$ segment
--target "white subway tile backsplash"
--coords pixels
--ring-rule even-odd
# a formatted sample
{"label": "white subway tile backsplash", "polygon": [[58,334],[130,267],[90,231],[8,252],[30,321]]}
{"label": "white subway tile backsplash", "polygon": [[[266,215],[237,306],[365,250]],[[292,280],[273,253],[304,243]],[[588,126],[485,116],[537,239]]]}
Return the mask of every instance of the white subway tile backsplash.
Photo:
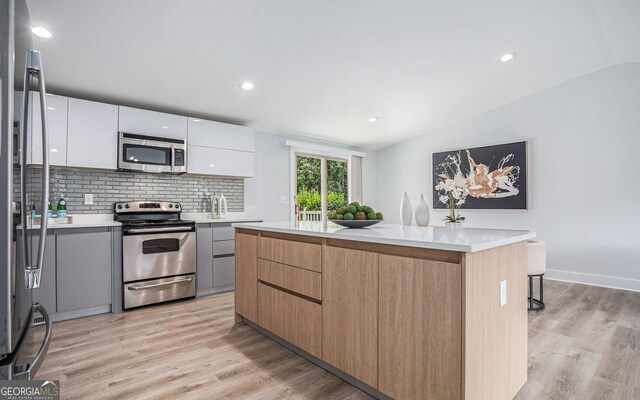
{"label": "white subway tile backsplash", "polygon": [[[51,201],[54,208],[61,192],[65,195],[69,214],[100,213],[111,214],[114,202],[138,199],[180,201],[185,212],[210,212],[209,196],[222,193],[227,197],[229,212],[244,212],[244,179],[226,178],[210,176],[170,175],[156,175],[135,173],[82,170],[54,167],[51,171],[50,185]],[[38,193],[42,183],[37,179],[41,176],[38,167],[33,168],[31,193]],[[94,194],[94,205],[84,205],[84,194]],[[32,200],[38,209],[39,199],[34,197]]]}

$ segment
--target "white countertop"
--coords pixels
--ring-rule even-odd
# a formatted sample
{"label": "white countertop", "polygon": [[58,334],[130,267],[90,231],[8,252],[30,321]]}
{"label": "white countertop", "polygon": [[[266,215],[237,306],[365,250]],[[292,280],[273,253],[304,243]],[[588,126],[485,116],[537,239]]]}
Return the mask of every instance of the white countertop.
{"label": "white countertop", "polygon": [[194,220],[197,224],[202,223],[228,223],[251,222],[258,222],[261,220],[258,218],[247,218],[244,213],[240,212],[236,213],[228,213],[227,218],[212,218],[210,213],[185,213],[187,212],[181,214],[181,218],[185,220]]}
{"label": "white countertop", "polygon": [[311,222],[270,222],[266,223],[234,223],[233,227],[298,235],[311,236],[404,246],[472,253],[531,239],[536,236],[534,232],[515,230],[506,230],[471,228],[454,229],[456,228],[405,226],[384,223],[361,229],[351,229],[342,227],[333,223]]}
{"label": "white countertop", "polygon": [[[121,226],[121,223],[113,220],[113,214],[70,214],[69,217],[72,217],[72,223],[58,223],[56,218],[49,219],[48,225],[48,229],[65,229],[80,228],[103,227],[114,227]],[[185,220],[192,220],[198,223],[226,223],[249,222],[261,221],[255,218],[246,218],[243,213],[229,213],[227,218],[221,219],[212,219],[210,213],[182,213],[181,218]],[[40,225],[31,225],[28,229],[40,229]]]}
{"label": "white countertop", "polygon": [[[49,218],[47,226],[48,229],[65,229],[80,228],[103,227],[108,227],[121,226],[121,223],[113,220],[113,214],[77,214],[68,216],[72,218],[73,223],[57,223],[57,218]],[[36,224],[29,226],[29,229],[40,229],[40,224]]]}

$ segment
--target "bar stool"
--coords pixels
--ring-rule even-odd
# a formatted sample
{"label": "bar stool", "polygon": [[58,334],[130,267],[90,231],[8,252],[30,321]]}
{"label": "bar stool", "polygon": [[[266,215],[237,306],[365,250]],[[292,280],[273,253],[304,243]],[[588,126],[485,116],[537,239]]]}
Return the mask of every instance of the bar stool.
{"label": "bar stool", "polygon": [[[545,308],[543,286],[543,281],[546,270],[546,243],[538,240],[528,240],[528,268],[529,290],[529,304],[528,311],[540,311]],[[535,277],[539,278],[539,299],[534,298],[533,280]]]}

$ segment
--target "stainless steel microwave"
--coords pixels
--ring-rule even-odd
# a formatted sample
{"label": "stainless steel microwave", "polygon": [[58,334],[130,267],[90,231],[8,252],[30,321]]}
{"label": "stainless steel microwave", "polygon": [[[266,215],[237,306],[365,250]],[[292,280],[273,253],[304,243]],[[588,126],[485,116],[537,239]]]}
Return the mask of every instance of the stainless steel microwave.
{"label": "stainless steel microwave", "polygon": [[186,157],[187,145],[186,140],[142,135],[119,132],[118,155],[118,170],[125,171],[137,171],[151,173],[159,173],[182,174],[187,172],[187,166]]}

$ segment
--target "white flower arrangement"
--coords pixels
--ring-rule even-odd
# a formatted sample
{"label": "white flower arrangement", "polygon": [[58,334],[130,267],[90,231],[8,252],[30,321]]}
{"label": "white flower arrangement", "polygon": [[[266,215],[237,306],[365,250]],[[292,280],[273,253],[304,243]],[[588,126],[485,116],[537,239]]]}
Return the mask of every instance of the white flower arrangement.
{"label": "white flower arrangement", "polygon": [[439,196],[439,201],[444,204],[447,204],[451,214],[443,219],[446,221],[453,222],[461,222],[465,220],[465,218],[459,214],[457,216],[455,210],[461,207],[465,202],[468,194],[467,190],[463,187],[455,185],[454,179],[446,178],[441,180],[436,184],[435,189],[441,193]]}

